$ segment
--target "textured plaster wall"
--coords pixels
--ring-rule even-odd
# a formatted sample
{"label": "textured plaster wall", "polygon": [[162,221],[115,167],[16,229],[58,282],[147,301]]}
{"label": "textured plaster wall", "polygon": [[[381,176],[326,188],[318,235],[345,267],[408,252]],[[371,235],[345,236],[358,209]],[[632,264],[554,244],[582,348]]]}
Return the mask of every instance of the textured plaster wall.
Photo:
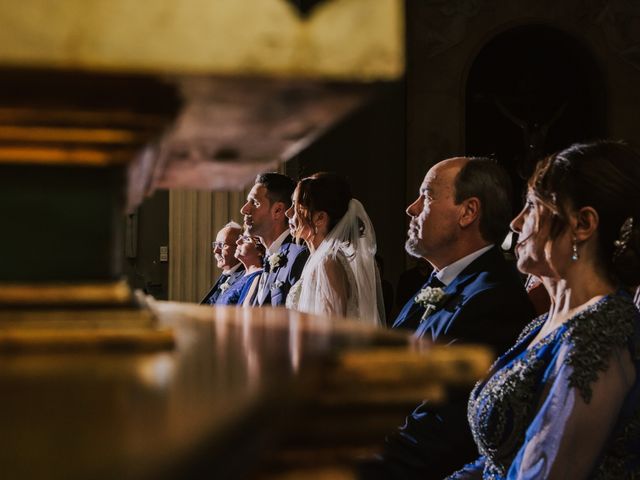
{"label": "textured plaster wall", "polygon": [[428,167],[443,158],[465,153],[465,91],[467,74],[475,58],[485,44],[496,35],[513,27],[531,24],[541,24],[555,27],[578,39],[590,50],[604,77],[606,87],[608,136],[612,138],[627,140],[638,145],[640,131],[636,119],[640,106],[640,62],[632,55],[640,46],[640,13],[632,0],[605,2],[574,0],[559,2],[551,0],[453,0],[446,2],[423,0],[407,0],[408,55],[407,63],[407,201],[413,198]]}

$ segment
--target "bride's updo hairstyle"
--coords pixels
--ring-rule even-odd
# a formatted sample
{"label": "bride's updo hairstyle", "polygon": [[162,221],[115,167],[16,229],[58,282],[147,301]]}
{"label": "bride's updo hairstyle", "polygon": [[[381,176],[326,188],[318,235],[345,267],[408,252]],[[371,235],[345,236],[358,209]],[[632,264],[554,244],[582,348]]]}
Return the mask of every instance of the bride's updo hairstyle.
{"label": "bride's updo hairstyle", "polygon": [[318,172],[299,181],[294,195],[298,203],[298,209],[296,213],[301,224],[295,234],[298,238],[303,224],[313,228],[312,218],[315,213],[322,211],[329,216],[328,231],[331,231],[347,212],[352,195],[350,187],[346,180],[337,174],[325,172]]}
{"label": "bride's updo hairstyle", "polygon": [[555,238],[564,230],[570,212],[589,206],[597,211],[599,219],[598,229],[597,264],[610,279],[625,286],[637,286],[640,282],[640,156],[624,143],[609,141],[599,141],[593,143],[573,145],[540,161],[529,181],[529,186],[535,194],[552,212],[551,237]]}

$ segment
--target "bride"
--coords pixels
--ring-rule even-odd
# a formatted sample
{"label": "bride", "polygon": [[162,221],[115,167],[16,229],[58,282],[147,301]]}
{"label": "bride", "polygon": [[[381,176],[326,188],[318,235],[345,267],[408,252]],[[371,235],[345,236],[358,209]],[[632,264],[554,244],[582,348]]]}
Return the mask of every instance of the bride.
{"label": "bride", "polygon": [[292,198],[292,205],[286,213],[292,235],[299,241],[303,239],[311,253],[300,279],[290,290],[286,303],[287,308],[310,313],[357,318],[369,324],[384,325],[384,311],[379,277],[374,258],[376,251],[375,234],[372,224],[361,203],[352,196],[348,183],[336,174],[328,173],[317,173],[298,182]]}

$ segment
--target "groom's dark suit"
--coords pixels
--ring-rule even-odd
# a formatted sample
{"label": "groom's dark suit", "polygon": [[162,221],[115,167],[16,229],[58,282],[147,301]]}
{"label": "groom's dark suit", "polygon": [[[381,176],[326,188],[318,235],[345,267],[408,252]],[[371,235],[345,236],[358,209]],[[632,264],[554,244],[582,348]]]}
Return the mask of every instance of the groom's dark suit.
{"label": "groom's dark suit", "polygon": [[[448,286],[443,288],[446,295],[434,313],[421,320],[425,308],[411,300],[407,303],[394,323],[394,328],[407,328],[413,330],[418,337],[487,344],[494,348],[497,354],[501,354],[514,343],[521,330],[535,315],[533,307],[528,298],[514,265],[507,262],[498,247],[494,247],[471,262]],[[468,391],[452,393],[446,405],[435,409],[424,403],[416,408],[406,419],[405,424],[387,438],[385,448],[379,458],[362,465],[361,479],[423,479],[442,478],[477,457],[477,450],[472,440],[466,418]]]}
{"label": "groom's dark suit", "polygon": [[254,302],[254,306],[260,306],[271,305],[276,306],[285,304],[287,295],[292,285],[299,280],[306,262],[309,256],[309,252],[306,246],[295,243],[292,236],[288,235],[284,240],[278,251],[279,259],[277,266],[271,266],[268,255],[265,259],[263,276],[260,280],[263,284]]}

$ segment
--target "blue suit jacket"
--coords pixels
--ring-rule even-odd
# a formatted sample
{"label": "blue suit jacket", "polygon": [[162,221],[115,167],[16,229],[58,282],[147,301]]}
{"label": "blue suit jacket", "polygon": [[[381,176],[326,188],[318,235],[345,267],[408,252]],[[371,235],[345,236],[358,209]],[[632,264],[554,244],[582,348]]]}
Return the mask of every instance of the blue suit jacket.
{"label": "blue suit jacket", "polygon": [[[203,298],[199,304],[215,304],[217,300],[221,293],[220,288],[223,283],[224,276],[222,274],[212,287]],[[244,276],[245,268],[243,264],[240,264],[239,268],[234,272],[230,276],[229,285],[233,285],[237,281]]]}
{"label": "blue suit jacket", "polygon": [[309,256],[309,252],[306,246],[296,244],[291,235],[288,235],[283,242],[278,252],[283,256],[283,264],[271,269],[267,258],[265,261],[265,270],[263,275],[266,275],[266,283],[261,295],[257,295],[255,300],[254,305],[258,306],[271,305],[276,306],[285,304],[287,295],[292,285],[299,280],[306,262]]}
{"label": "blue suit jacket", "polygon": [[499,354],[511,346],[526,323],[534,317],[535,313],[524,288],[523,282],[513,264],[506,261],[499,247],[493,247],[468,265],[444,290],[446,296],[435,312],[423,320],[421,318],[425,309],[411,298],[405,305],[394,323],[393,328],[407,328],[413,330],[418,338],[426,337],[435,340],[442,337],[451,340],[488,344]]}
{"label": "blue suit jacket", "polygon": [[[498,247],[494,247],[467,266],[444,290],[447,296],[435,312],[422,321],[423,307],[415,305],[412,299],[407,303],[394,323],[395,328],[413,328],[417,337],[452,339],[459,341],[482,343],[493,347],[497,354],[501,354],[512,345],[523,328],[536,315],[514,265],[506,261]],[[478,456],[466,419],[466,408],[469,391],[450,391],[446,405],[433,407],[426,403],[421,404],[407,417],[403,426],[386,438],[386,445],[380,456],[362,464],[360,479],[410,479],[443,478]]]}
{"label": "blue suit jacket", "polygon": [[231,284],[228,289],[226,289],[224,293],[221,293],[215,301],[215,305],[242,305],[251,286],[257,278],[263,272],[257,271],[250,274],[246,274],[240,277]]}

